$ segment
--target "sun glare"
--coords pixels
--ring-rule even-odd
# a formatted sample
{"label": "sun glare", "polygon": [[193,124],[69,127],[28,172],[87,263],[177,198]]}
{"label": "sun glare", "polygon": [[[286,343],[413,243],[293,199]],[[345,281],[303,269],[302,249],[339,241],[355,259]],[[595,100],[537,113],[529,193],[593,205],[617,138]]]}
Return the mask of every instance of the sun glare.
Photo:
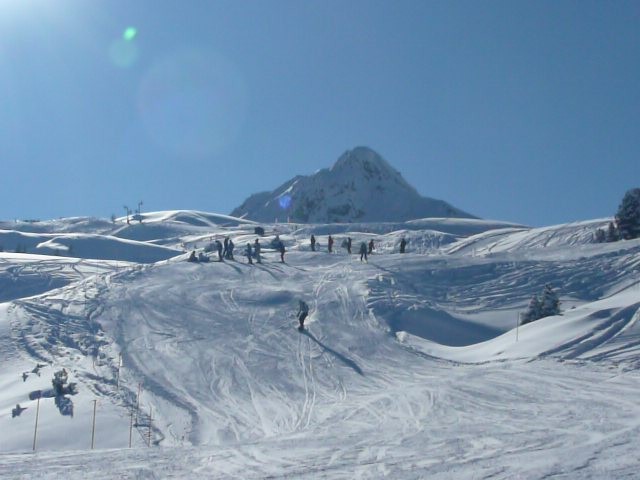
{"label": "sun glare", "polygon": [[137,35],[137,29],[133,27],[127,27],[123,33],[123,39],[126,41],[132,41]]}

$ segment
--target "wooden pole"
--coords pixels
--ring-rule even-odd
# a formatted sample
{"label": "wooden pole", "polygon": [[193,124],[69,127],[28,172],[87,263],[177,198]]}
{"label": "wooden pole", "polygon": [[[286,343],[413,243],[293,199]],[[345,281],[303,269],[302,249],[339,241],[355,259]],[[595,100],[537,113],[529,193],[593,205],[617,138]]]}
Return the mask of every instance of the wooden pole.
{"label": "wooden pole", "polygon": [[93,412],[92,430],[91,445],[91,449],[94,449],[95,429],[96,409],[97,404],[97,400],[93,400],[94,405]]}
{"label": "wooden pole", "polygon": [[141,388],[142,383],[140,382],[139,381],[138,387],[138,391],[136,405],[136,425],[138,422],[138,418],[140,402]]}
{"label": "wooden pole", "polygon": [[37,450],[36,449],[36,445],[37,433],[39,414],[39,410],[40,396],[38,396],[37,400],[37,404],[36,415],[34,432],[33,445],[33,451]]}
{"label": "wooden pole", "polygon": [[117,374],[116,379],[117,387],[117,391],[119,391],[120,374],[120,370],[122,365],[122,354],[120,351],[118,359]]}
{"label": "wooden pole", "polygon": [[150,406],[149,421],[148,440],[148,444],[149,448],[151,446],[152,428],[152,406]]}
{"label": "wooden pole", "polygon": [[133,417],[134,415],[133,408],[130,413],[130,420],[129,439],[129,448],[131,448],[132,444],[132,437],[133,421]]}

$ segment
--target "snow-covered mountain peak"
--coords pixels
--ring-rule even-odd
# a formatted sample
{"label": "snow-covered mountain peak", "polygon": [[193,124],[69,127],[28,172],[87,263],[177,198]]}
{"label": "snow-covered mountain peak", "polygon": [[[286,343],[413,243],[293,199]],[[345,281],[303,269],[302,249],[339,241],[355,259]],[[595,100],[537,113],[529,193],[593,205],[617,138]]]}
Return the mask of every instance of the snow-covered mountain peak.
{"label": "snow-covered mountain peak", "polygon": [[258,221],[270,222],[278,218],[287,218],[292,221],[306,223],[339,223],[393,221],[433,217],[448,217],[467,218],[473,216],[443,201],[421,196],[390,164],[371,148],[361,146],[344,152],[330,169],[323,169],[310,176],[296,176],[273,191],[252,195],[230,215]]}
{"label": "snow-covered mountain peak", "polygon": [[369,147],[359,146],[342,154],[330,169],[333,172],[337,172],[349,170],[363,170],[375,173],[381,173],[400,175],[397,171],[392,168],[380,155]]}
{"label": "snow-covered mountain peak", "polygon": [[330,170],[332,174],[344,179],[348,177],[357,177],[372,182],[382,184],[386,183],[399,185],[409,190],[416,191],[404,179],[400,173],[395,169],[374,150],[365,146],[360,146],[351,150],[347,150],[335,163]]}

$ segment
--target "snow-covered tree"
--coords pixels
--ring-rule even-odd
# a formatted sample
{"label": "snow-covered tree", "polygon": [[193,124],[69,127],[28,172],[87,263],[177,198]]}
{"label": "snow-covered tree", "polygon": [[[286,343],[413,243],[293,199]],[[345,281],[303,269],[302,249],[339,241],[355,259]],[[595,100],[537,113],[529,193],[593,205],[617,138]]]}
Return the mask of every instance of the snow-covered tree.
{"label": "snow-covered tree", "polygon": [[551,286],[552,285],[546,284],[540,299],[541,318],[549,316],[558,315],[560,312],[560,302],[558,297],[556,293]]}
{"label": "snow-covered tree", "polygon": [[77,394],[77,387],[75,382],[68,383],[68,373],[64,367],[63,369],[54,373],[54,377],[52,381],[53,389],[56,397],[66,395],[73,395]]}
{"label": "snow-covered tree", "polygon": [[531,322],[541,318],[541,304],[539,299],[537,295],[533,295],[530,301],[529,305],[527,309],[522,316],[521,323],[523,325]]}
{"label": "snow-covered tree", "polygon": [[560,302],[558,297],[551,285],[547,284],[540,296],[536,295],[533,296],[529,304],[527,309],[522,316],[521,324],[523,325],[548,316],[556,315],[560,313]]}
{"label": "snow-covered tree", "polygon": [[595,242],[598,243],[604,243],[606,239],[606,235],[604,230],[600,228],[597,228],[594,237]]}
{"label": "snow-covered tree", "polygon": [[620,235],[624,239],[634,239],[640,237],[640,188],[635,188],[626,192],[616,214],[616,221]]}
{"label": "snow-covered tree", "polygon": [[606,242],[614,242],[618,240],[619,238],[618,231],[615,226],[613,222],[609,222],[606,234]]}

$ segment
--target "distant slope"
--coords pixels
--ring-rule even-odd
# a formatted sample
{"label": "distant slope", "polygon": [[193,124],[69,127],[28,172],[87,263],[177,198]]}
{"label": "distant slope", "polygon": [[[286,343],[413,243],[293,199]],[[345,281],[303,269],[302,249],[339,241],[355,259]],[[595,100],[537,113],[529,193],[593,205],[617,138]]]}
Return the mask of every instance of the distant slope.
{"label": "distant slope", "polygon": [[264,192],[253,195],[231,213],[231,215],[264,222],[273,222],[277,219],[303,223],[380,222],[399,221],[430,217],[451,217],[476,218],[470,214],[454,207],[444,201],[420,196],[412,186],[376,152],[366,147],[359,147],[344,153],[330,169],[323,169],[311,176],[296,176],[271,192]]}
{"label": "distant slope", "polygon": [[192,235],[203,235],[222,228],[238,226],[251,226],[254,222],[226,215],[190,210],[174,210],[170,211],[147,212],[140,215],[132,215],[128,224],[125,217],[116,219],[116,227],[113,231],[114,236],[133,240],[163,244],[170,244],[179,243],[179,238]]}
{"label": "distant slope", "polygon": [[25,253],[93,259],[114,260],[143,263],[152,263],[170,258],[183,253],[182,251],[147,243],[118,238],[107,235],[101,235],[74,233],[64,234],[42,234],[0,230],[0,245],[3,250],[14,251],[18,250]]}

